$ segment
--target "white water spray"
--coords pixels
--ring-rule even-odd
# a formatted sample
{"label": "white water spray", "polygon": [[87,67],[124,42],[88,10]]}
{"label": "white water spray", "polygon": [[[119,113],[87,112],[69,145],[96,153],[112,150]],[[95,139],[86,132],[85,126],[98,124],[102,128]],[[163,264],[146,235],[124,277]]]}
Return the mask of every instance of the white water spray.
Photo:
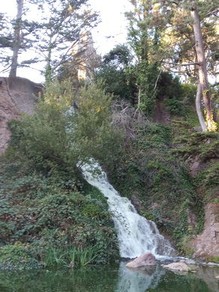
{"label": "white water spray", "polygon": [[93,186],[99,189],[100,191],[108,200],[109,211],[111,212],[117,233],[119,245],[120,255],[123,258],[135,258],[147,252],[151,252],[157,257],[165,255],[166,256],[171,256],[174,251],[170,244],[159,232],[154,222],[147,220],[138,214],[137,213],[135,208],[128,199],[119,195],[119,194],[108,181],[106,173],[103,171],[98,163],[92,159],[90,159],[89,163],[78,163],[78,166],[81,170],[86,181]]}

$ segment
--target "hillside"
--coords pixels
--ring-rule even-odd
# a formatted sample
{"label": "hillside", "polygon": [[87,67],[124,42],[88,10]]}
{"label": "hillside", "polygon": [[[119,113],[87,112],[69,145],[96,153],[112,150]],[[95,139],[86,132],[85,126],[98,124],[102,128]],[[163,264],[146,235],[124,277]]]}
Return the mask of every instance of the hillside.
{"label": "hillside", "polygon": [[[72,265],[72,252],[78,256],[76,265],[81,266],[80,259],[85,253],[92,258],[97,254],[92,263],[105,263],[118,257],[117,242],[115,232],[105,199],[95,190],[87,185],[76,167],[76,163],[83,157],[93,157],[103,165],[112,184],[122,195],[128,197],[141,215],[155,222],[162,233],[169,238],[180,254],[192,256],[204,259],[218,261],[219,252],[218,247],[218,211],[218,171],[219,145],[217,133],[199,133],[180,116],[171,117],[168,124],[155,123],[147,120],[140,113],[138,118],[134,108],[126,104],[113,112],[114,118],[113,123],[110,100],[103,90],[94,84],[80,90],[79,115],[74,115],[73,120],[63,113],[62,102],[69,95],[71,101],[74,94],[61,84],[55,85],[51,92],[46,91],[43,103],[34,111],[42,87],[26,79],[20,78],[13,80],[2,78],[0,95],[1,123],[1,152],[5,150],[10,137],[7,122],[13,119],[18,119],[24,113],[23,118],[13,123],[13,136],[8,153],[1,156],[0,183],[0,200],[2,204],[0,211],[0,243],[3,261],[10,266],[12,257],[15,266],[28,255],[27,265],[63,265],[61,261],[57,263],[57,256],[66,257],[64,265]],[[66,123],[71,125],[73,121],[76,129],[66,133]]]}

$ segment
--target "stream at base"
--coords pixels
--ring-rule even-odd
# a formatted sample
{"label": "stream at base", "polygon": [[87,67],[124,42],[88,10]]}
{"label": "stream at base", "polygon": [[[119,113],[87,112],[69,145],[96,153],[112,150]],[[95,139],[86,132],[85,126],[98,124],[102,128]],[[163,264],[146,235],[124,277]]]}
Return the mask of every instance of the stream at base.
{"label": "stream at base", "polygon": [[200,267],[196,273],[190,273],[186,275],[182,275],[174,274],[173,272],[165,270],[159,265],[142,270],[131,270],[125,267],[125,263],[121,262],[118,266],[96,267],[92,267],[81,270],[69,270],[49,271],[45,270],[12,272],[8,271],[0,271],[0,291],[3,292],[87,292],[151,292],[219,292],[219,279],[216,278],[219,276],[219,267],[215,268],[211,267]]}

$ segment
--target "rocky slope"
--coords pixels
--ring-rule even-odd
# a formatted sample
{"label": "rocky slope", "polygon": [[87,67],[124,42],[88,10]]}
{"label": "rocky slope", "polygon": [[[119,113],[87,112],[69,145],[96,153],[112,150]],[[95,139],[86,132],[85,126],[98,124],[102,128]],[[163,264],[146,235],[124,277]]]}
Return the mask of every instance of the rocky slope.
{"label": "rocky slope", "polygon": [[36,103],[42,92],[42,85],[33,82],[27,79],[18,77],[16,78],[8,78],[0,77],[0,153],[4,152],[7,146],[7,144],[10,138],[10,132],[8,128],[8,122],[12,119],[16,119],[23,113],[31,114],[33,111]]}

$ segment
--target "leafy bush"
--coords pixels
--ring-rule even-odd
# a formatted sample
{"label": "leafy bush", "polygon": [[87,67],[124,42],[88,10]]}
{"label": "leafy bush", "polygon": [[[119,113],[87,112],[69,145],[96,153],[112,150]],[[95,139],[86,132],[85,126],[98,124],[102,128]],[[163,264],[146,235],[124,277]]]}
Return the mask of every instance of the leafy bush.
{"label": "leafy bush", "polygon": [[26,116],[20,121],[11,121],[10,128],[12,132],[11,147],[15,148],[24,157],[30,160],[36,169],[48,172],[52,169],[58,167],[64,167],[66,163],[66,151],[68,144],[65,129],[65,121],[64,114],[56,107],[44,103],[39,105],[37,112],[32,116]]}
{"label": "leafy bush", "polygon": [[182,86],[180,82],[178,77],[173,77],[173,75],[168,72],[163,71],[163,72],[160,73],[157,84],[157,98],[160,99],[167,99],[180,100],[182,97],[183,89],[182,91]]}
{"label": "leafy bush", "polygon": [[111,105],[112,101],[110,96],[104,93],[104,91],[95,85],[91,85],[90,87],[81,89],[80,94],[80,98],[78,101],[78,106],[79,108],[78,113],[69,117],[69,123],[73,125],[73,131],[69,133],[69,145],[72,152],[76,152],[79,160],[83,160],[92,157],[96,159],[100,162],[107,162],[113,165],[120,154],[122,150],[121,139],[119,129],[115,129],[111,121]]}
{"label": "leafy bush", "polygon": [[47,104],[60,109],[61,110],[65,109],[70,107],[72,103],[76,98],[74,94],[73,87],[72,83],[70,79],[65,79],[60,82],[57,80],[55,80],[47,85],[43,98],[43,102]]}
{"label": "leafy bush", "polygon": [[[78,267],[90,264],[102,264],[114,260],[118,255],[117,239],[111,218],[107,210],[108,208],[105,198],[89,186],[81,183],[67,172],[54,172],[48,178],[37,173],[23,175],[17,177],[17,173],[11,173],[11,168],[5,161],[3,165],[5,171],[3,175],[4,183],[1,189],[0,198],[2,202],[2,208],[0,208],[0,226],[4,228],[4,234],[0,233],[0,243],[6,248],[11,246],[16,247],[15,243],[19,242],[23,250],[29,254],[27,265],[39,262],[41,266],[52,267],[64,267],[73,265],[72,258],[75,257],[74,262],[74,266]],[[2,260],[0,255],[0,262],[2,262],[2,268],[21,268],[23,262],[23,253],[16,258],[17,263],[13,262],[13,265]]]}
{"label": "leafy bush", "polygon": [[183,102],[176,99],[168,99],[167,101],[166,99],[166,104],[169,111],[171,115],[182,116],[184,116],[186,111],[185,112],[185,108],[183,104],[181,103]]}
{"label": "leafy bush", "polygon": [[1,269],[10,270],[21,270],[41,268],[41,264],[35,259],[33,257],[30,252],[28,244],[25,245],[21,243],[17,242],[16,243],[12,245],[8,245],[1,247],[0,248],[0,271]]}
{"label": "leafy bush", "polygon": [[111,100],[110,96],[106,95],[103,90],[94,85],[92,85],[87,88],[82,88],[80,92],[80,99],[78,96],[78,104],[79,110],[74,114],[67,114],[66,109],[67,103],[56,102],[52,99],[50,92],[47,92],[50,98],[44,97],[44,101],[40,103],[34,116],[25,116],[19,121],[15,121],[11,122],[10,126],[12,133],[11,148],[20,153],[20,155],[31,162],[34,170],[42,171],[45,175],[57,170],[61,171],[68,168],[71,172],[77,174],[76,165],[79,160],[93,157],[101,161],[111,161],[113,164],[121,150],[120,136],[118,130],[113,128],[111,121],[111,113],[110,108],[111,104]]}
{"label": "leafy bush", "polygon": [[[218,133],[210,132],[196,132],[192,129],[186,129],[182,134],[177,136],[174,141],[174,143],[179,146],[176,146],[173,150],[173,152],[179,154],[185,158],[183,159],[187,159],[190,157],[194,157],[198,158],[201,162],[204,162],[210,159],[215,159],[219,157],[219,146]],[[178,123],[178,128],[179,130],[180,125]]]}
{"label": "leafy bush", "polygon": [[182,93],[184,101],[184,103],[189,105],[191,106],[195,106],[195,97],[197,89],[197,86],[191,83],[184,83],[181,85],[182,89]]}

